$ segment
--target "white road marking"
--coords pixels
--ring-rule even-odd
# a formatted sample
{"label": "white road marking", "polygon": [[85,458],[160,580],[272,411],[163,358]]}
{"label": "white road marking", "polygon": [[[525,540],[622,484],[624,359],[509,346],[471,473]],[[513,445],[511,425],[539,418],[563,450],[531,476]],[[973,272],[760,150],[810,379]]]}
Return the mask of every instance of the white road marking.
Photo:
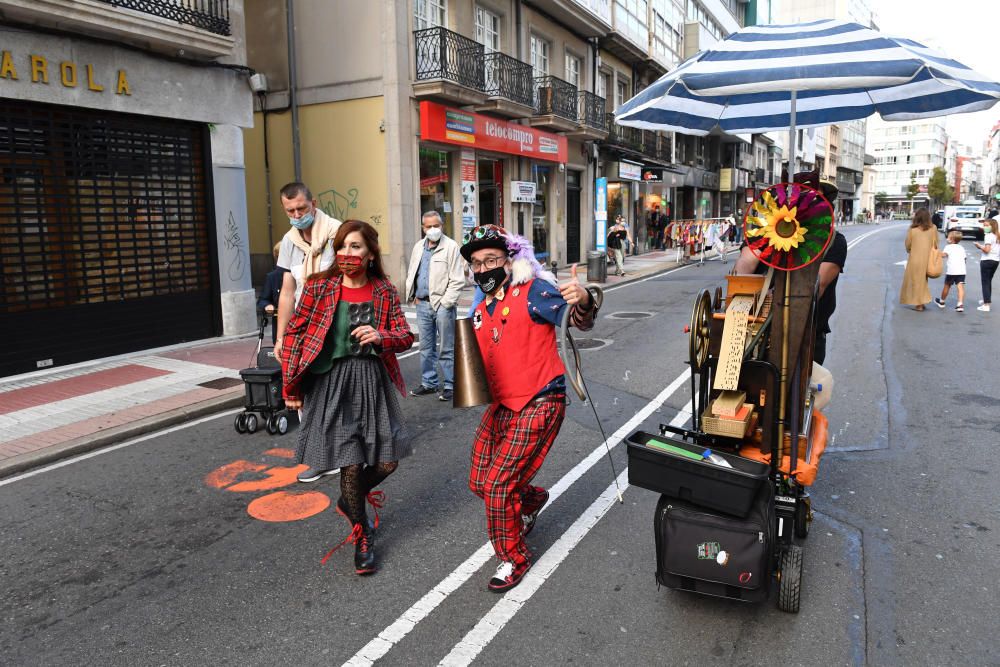
{"label": "white road marking", "polygon": [[[376,637],[358,651],[345,665],[370,665],[387,654],[390,649],[401,640],[419,623],[493,557],[494,553],[491,543],[487,542],[415,603]],[[613,448],[651,415],[689,379],[689,371],[685,370],[672,382],[627,422],[609,437],[606,444],[608,448]],[[605,442],[601,444],[568,472],[549,489],[549,503],[542,509],[543,513],[552,506],[558,497],[600,460],[606,456]]]}
{"label": "white road marking", "polygon": [[[532,567],[518,586],[507,593],[465,636],[439,664],[448,667],[464,666],[471,663],[545,582],[548,578],[587,534],[614,505],[617,500],[617,483],[612,483],[598,497],[559,538]],[[689,403],[670,421],[671,426],[682,426],[689,418],[693,404]],[[628,487],[628,471],[624,470],[616,480],[624,492]]]}

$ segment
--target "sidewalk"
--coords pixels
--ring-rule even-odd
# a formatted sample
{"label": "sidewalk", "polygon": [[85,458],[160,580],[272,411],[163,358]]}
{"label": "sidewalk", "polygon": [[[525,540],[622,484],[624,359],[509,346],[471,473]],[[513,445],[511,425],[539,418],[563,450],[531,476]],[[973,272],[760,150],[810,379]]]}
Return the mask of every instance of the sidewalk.
{"label": "sidewalk", "polygon": [[[0,477],[192,419],[243,405],[243,386],[238,370],[253,365],[257,335],[250,335],[206,340],[0,379]],[[674,250],[653,252],[627,258],[625,278],[609,275],[605,287],[629,282],[676,266]],[[472,301],[472,288],[467,288],[460,302],[459,313],[464,315]],[[580,281],[587,282],[584,263],[577,268]],[[412,325],[416,315],[412,306],[404,308]],[[558,276],[562,281],[568,277],[569,268],[559,269]],[[735,260],[736,252],[730,251],[730,259]]]}

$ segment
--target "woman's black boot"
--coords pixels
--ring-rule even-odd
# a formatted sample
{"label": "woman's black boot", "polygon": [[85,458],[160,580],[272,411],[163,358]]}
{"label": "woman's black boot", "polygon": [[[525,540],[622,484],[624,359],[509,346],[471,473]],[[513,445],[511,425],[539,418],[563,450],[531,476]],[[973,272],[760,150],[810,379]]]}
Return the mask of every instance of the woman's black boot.
{"label": "woman's black boot", "polygon": [[375,557],[375,533],[366,518],[360,525],[360,534],[356,541],[356,547],[354,559],[356,574],[361,575],[369,575],[376,572]]}

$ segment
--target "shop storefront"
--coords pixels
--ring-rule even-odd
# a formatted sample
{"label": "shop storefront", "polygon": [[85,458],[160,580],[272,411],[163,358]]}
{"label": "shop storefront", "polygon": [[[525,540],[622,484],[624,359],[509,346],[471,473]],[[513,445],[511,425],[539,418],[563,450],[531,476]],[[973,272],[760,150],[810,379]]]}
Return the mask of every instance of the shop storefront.
{"label": "shop storefront", "polygon": [[[0,352],[0,376],[253,329],[255,297],[250,281],[243,168],[239,125],[250,124],[251,102],[245,79],[233,72],[192,67],[131,51],[126,58],[112,46],[39,33],[0,29],[4,42],[0,72],[0,291],[3,295],[0,310],[14,337]],[[201,98],[202,85],[219,91],[210,104]],[[180,93],[163,86],[162,81],[178,81]]]}
{"label": "shop storefront", "polygon": [[[448,107],[424,100],[420,104],[420,174],[422,211],[433,209],[443,213],[459,212],[446,220],[446,231],[459,240],[466,230],[478,224],[498,224],[532,238],[538,258],[542,261],[550,256],[553,227],[556,215],[551,202],[558,189],[556,179],[567,159],[567,141],[565,137],[507,121]],[[424,159],[424,155],[436,155],[434,159]],[[427,189],[433,185],[434,193]]]}

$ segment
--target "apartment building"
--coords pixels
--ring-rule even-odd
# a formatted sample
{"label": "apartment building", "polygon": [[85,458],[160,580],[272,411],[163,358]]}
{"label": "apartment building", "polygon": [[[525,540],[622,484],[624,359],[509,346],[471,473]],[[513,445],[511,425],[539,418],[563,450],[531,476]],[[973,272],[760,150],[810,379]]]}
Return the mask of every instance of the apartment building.
{"label": "apartment building", "polygon": [[[948,142],[944,118],[926,119],[910,122],[888,122],[874,116],[869,122],[868,144],[875,159],[875,184],[876,198],[893,210],[908,211],[912,208],[929,205],[930,199],[927,193],[927,185],[935,167],[945,168]],[[917,192],[912,198],[909,193],[911,184],[915,184]],[[946,169],[946,173],[954,173],[953,169]]]}
{"label": "apartment building", "polygon": [[984,192],[988,194],[993,208],[1000,206],[1000,122],[996,122],[990,130],[984,162]]}
{"label": "apartment building", "polygon": [[171,0],[124,1],[0,0],[0,203],[0,310],[14,335],[0,353],[0,376],[223,334],[243,333],[255,328],[255,302],[249,268],[241,128],[252,124],[252,99],[245,59],[242,0],[179,3]]}

